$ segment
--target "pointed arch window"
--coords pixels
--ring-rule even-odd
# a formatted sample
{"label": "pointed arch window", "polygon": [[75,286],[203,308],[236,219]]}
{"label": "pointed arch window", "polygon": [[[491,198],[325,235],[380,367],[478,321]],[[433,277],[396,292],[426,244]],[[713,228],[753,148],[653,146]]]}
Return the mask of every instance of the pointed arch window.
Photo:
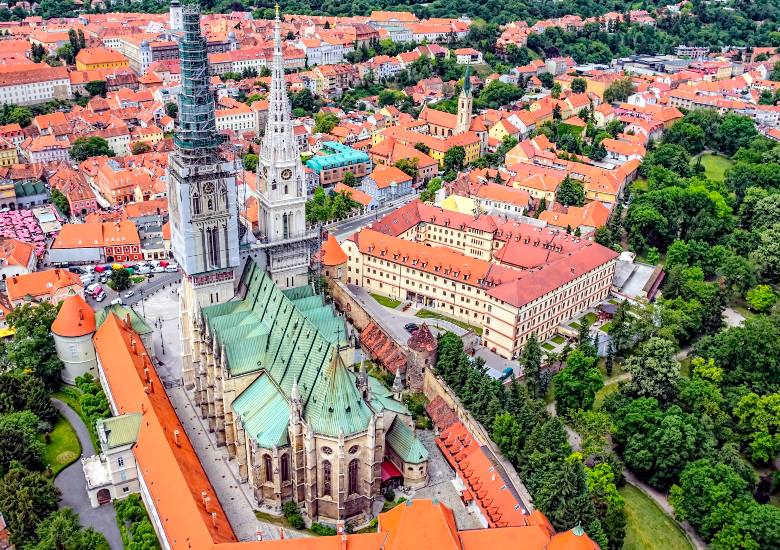
{"label": "pointed arch window", "polygon": [[284,454],[281,458],[281,474],[282,482],[285,482],[289,480],[289,454]]}
{"label": "pointed arch window", "polygon": [[350,461],[348,468],[348,494],[353,494],[358,492],[358,483],[359,463],[358,459],[354,459]]}
{"label": "pointed arch window", "polygon": [[332,496],[331,475],[331,463],[328,461],[323,461],[323,496]]}
{"label": "pointed arch window", "polygon": [[272,460],[270,455],[264,453],[263,459],[265,474],[265,482],[273,482],[273,477]]}

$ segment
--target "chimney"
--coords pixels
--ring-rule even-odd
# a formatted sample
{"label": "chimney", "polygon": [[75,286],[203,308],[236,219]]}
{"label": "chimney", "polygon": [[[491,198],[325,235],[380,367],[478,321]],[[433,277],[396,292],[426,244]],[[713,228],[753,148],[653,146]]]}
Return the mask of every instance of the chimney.
{"label": "chimney", "polygon": [[210,497],[206,497],[203,499],[204,509],[208,512],[209,509]]}
{"label": "chimney", "polygon": [[149,380],[149,393],[154,393],[154,382],[153,380]]}
{"label": "chimney", "polygon": [[144,373],[145,381],[148,382],[150,381],[149,371],[148,367],[145,367],[144,369]]}
{"label": "chimney", "polygon": [[133,354],[137,355],[136,341],[135,338],[131,338],[130,343],[131,349],[133,353]]}
{"label": "chimney", "polygon": [[212,520],[212,523],[213,527],[217,528],[217,514],[216,512],[212,512],[211,516]]}
{"label": "chimney", "polygon": [[58,280],[60,277],[60,270],[61,269],[57,268],[55,270],[55,276]]}
{"label": "chimney", "polygon": [[83,308],[80,307],[78,311],[79,311],[79,318],[81,322],[82,320],[83,322],[84,318]]}
{"label": "chimney", "polygon": [[174,431],[174,439],[177,446],[181,447],[181,445],[179,437],[180,433],[178,429],[177,429],[175,430]]}
{"label": "chimney", "polygon": [[140,404],[141,412],[142,414],[145,413],[145,406],[143,400]]}
{"label": "chimney", "polygon": [[206,501],[207,495],[206,491],[202,491],[201,494],[202,502],[204,503],[204,507]]}

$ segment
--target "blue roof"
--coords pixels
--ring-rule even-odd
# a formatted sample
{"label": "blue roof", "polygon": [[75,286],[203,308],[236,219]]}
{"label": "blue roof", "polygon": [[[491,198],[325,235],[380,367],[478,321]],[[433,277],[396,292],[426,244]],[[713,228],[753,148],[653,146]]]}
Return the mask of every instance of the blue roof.
{"label": "blue roof", "polygon": [[323,142],[322,147],[321,154],[315,156],[306,162],[306,166],[318,174],[324,169],[330,169],[342,166],[354,165],[370,161],[368,154],[357,150],[338,142]]}

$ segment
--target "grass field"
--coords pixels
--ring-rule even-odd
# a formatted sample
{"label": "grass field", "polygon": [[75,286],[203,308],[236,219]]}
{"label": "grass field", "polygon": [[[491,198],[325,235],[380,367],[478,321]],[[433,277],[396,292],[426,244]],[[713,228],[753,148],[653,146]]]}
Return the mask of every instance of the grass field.
{"label": "grass field", "polygon": [[558,334],[555,335],[555,336],[551,338],[551,341],[556,344],[560,344],[564,343],[565,340],[564,337]]}
{"label": "grass field", "polygon": [[96,432],[96,428],[87,417],[83,410],[79,401],[79,397],[81,394],[80,390],[71,386],[62,385],[61,389],[51,395],[55,398],[58,399],[66,404],[77,413],[88,429],[95,449],[99,449],[100,447]]}
{"label": "grass field", "polygon": [[[45,445],[43,456],[43,463],[52,469],[52,475],[55,476],[63,469],[79,458],[81,453],[81,448],[76,434],[73,428],[64,417],[59,416],[52,430],[49,435],[49,443]],[[41,435],[41,439],[45,444],[45,439]]]}
{"label": "grass field", "polygon": [[369,294],[379,303],[384,306],[389,308],[394,309],[402,303],[397,300],[388,297],[373,293]]}
{"label": "grass field", "polygon": [[633,485],[628,484],[619,490],[625,501],[625,508],[627,523],[626,536],[624,541],[623,550],[692,550],[692,546],[683,532],[671,518],[666,515],[653,501]]}
{"label": "grass field", "polygon": [[[705,170],[705,174],[707,178],[717,181],[722,181],[725,177],[725,171],[733,166],[733,162],[726,157],[711,153],[705,153],[701,155],[701,163]],[[691,162],[696,163],[697,159]]]}
{"label": "grass field", "polygon": [[421,318],[429,318],[438,319],[449,322],[467,330],[474,332],[475,334],[482,335],[482,328],[474,326],[459,320],[452,318],[446,316],[430,310],[424,309],[420,309],[415,315]]}

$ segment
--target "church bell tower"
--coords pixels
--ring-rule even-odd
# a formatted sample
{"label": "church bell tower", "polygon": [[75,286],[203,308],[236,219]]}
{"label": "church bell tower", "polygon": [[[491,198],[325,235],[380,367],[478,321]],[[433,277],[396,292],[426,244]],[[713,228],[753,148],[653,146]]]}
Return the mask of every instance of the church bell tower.
{"label": "church bell tower", "polygon": [[210,88],[206,41],[200,31],[200,8],[194,5],[182,6],[183,35],[180,43],[181,89],[179,97],[178,123],[175,131],[173,152],[169,155],[168,188],[172,251],[183,272],[181,296],[181,316],[184,384],[192,385],[193,371],[200,359],[198,351],[193,352],[193,321],[200,307],[225,302],[233,297],[235,272],[240,263],[237,207],[236,170],[235,161],[227,158],[222,147],[222,137],[216,130],[214,97]]}

